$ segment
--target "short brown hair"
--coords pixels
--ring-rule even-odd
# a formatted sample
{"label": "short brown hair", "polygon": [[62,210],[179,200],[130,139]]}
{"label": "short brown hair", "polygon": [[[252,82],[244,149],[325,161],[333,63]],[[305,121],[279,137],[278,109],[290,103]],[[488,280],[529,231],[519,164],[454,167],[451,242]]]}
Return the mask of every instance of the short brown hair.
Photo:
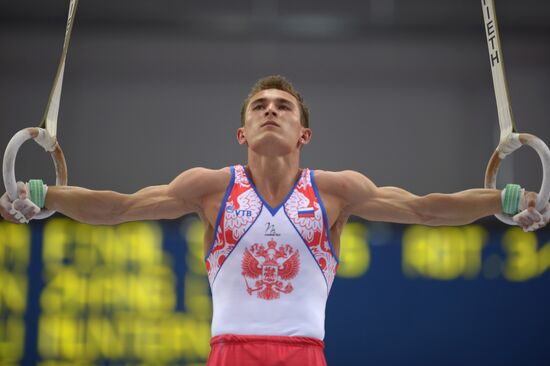
{"label": "short brown hair", "polygon": [[246,110],[251,98],[260,91],[268,89],[276,89],[284,91],[294,96],[299,103],[301,120],[301,123],[303,127],[309,128],[309,111],[307,106],[306,106],[302,97],[298,91],[294,89],[293,85],[284,77],[280,75],[272,75],[260,79],[253,85],[248,95],[244,101],[241,110],[241,127],[244,126],[245,120]]}

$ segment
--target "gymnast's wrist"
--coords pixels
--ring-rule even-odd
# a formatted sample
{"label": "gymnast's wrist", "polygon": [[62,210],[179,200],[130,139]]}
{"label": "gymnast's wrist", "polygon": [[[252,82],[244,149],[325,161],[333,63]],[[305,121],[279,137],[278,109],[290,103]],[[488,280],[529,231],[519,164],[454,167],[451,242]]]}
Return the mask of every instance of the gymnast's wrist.
{"label": "gymnast's wrist", "polygon": [[45,207],[46,196],[48,189],[48,185],[44,184],[42,180],[38,179],[31,179],[27,184],[29,196],[30,200],[41,209]]}
{"label": "gymnast's wrist", "polygon": [[521,204],[520,206],[521,199],[524,194],[525,190],[516,184],[507,184],[505,188],[501,192],[501,197],[502,213],[509,215],[514,215],[521,211]]}

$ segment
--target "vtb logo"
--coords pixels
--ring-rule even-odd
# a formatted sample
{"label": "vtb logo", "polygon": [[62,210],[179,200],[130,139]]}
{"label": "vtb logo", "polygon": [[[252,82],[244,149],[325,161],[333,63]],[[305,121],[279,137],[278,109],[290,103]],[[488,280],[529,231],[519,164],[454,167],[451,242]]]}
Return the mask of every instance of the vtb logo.
{"label": "vtb logo", "polygon": [[227,205],[226,209],[226,213],[229,214],[235,214],[235,216],[240,217],[251,217],[252,215],[252,211],[250,210],[248,210],[234,209],[233,205]]}

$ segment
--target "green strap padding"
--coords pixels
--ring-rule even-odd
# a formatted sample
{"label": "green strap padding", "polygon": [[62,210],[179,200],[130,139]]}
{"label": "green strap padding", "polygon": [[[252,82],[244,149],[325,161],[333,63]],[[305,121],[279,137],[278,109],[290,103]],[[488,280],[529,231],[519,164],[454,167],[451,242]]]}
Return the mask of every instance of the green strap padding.
{"label": "green strap padding", "polygon": [[29,190],[30,196],[31,201],[38,206],[38,207],[43,208],[45,203],[45,195],[44,184],[42,180],[38,179],[31,179],[28,183]]}
{"label": "green strap padding", "polygon": [[519,204],[521,192],[521,187],[516,184],[507,184],[504,190],[504,194],[502,200],[502,208],[504,213],[510,215],[515,215],[519,210]]}

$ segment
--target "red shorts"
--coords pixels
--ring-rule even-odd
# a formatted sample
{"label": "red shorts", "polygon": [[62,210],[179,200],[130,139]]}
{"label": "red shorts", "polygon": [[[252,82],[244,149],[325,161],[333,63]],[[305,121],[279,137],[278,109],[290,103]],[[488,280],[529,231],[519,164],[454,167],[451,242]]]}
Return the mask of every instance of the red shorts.
{"label": "red shorts", "polygon": [[324,345],[323,341],[314,338],[289,336],[261,336],[239,335],[222,335],[211,338],[211,352],[207,361],[207,366],[326,366],[327,364],[323,353]]}

